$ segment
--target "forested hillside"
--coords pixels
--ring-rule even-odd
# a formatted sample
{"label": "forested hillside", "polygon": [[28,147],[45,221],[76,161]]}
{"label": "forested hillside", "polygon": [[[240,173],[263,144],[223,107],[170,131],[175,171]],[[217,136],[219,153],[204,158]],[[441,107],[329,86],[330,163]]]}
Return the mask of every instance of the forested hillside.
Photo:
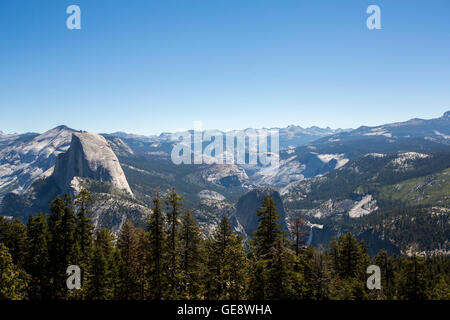
{"label": "forested hillside", "polygon": [[[450,299],[450,257],[439,254],[424,256],[412,250],[410,256],[388,256],[384,249],[371,258],[363,241],[359,241],[350,233],[331,239],[328,248],[307,246],[305,241],[308,235],[305,223],[300,217],[293,219],[289,232],[283,231],[273,198],[266,197],[257,212],[258,226],[248,246],[244,244],[241,237],[235,233],[226,217],[221,220],[211,237],[203,237],[191,212],[183,209],[183,200],[173,188],[163,200],[158,192],[153,200],[152,210],[147,219],[145,228],[136,228],[131,221],[126,220],[118,236],[108,229],[95,229],[90,221],[87,208],[92,196],[84,189],[74,198],[58,196],[51,204],[49,213],[30,217],[26,225],[19,220],[9,220],[0,216],[0,299],[140,300],[149,299],[352,299]],[[373,263],[381,268],[381,289],[369,290],[366,286],[366,268]],[[71,265],[79,265],[82,273],[81,289],[68,291],[66,268]]]}
{"label": "forested hillside", "polygon": [[448,254],[450,250],[450,218],[450,188],[450,153],[442,152],[426,154],[414,152],[383,154],[374,153],[361,156],[349,162],[344,166],[325,175],[293,183],[282,190],[283,202],[289,216],[300,215],[312,224],[321,225],[321,229],[314,229],[312,243],[326,246],[332,237],[351,231],[358,238],[366,241],[370,254],[374,255],[379,249],[384,248],[390,253],[408,253],[413,245],[417,251],[431,253],[437,251]]}

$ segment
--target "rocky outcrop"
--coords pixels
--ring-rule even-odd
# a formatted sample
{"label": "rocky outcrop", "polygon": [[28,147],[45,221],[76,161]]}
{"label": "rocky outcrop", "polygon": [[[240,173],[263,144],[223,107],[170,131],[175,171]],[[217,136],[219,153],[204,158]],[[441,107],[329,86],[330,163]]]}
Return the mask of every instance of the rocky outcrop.
{"label": "rocky outcrop", "polygon": [[150,211],[145,205],[134,198],[119,161],[104,137],[96,134],[84,132],[74,132],[70,141],[70,145],[65,153],[60,153],[56,158],[56,163],[46,176],[35,180],[23,193],[7,193],[3,200],[1,210],[2,214],[26,220],[29,213],[48,212],[48,204],[58,195],[68,194],[73,197],[83,188],[87,189],[92,195],[93,201],[88,210],[95,226],[99,228],[109,228],[118,233],[125,219],[131,219],[137,226],[145,220]]}
{"label": "rocky outcrop", "polygon": [[244,188],[248,183],[248,177],[245,170],[233,164],[215,164],[208,167],[201,172],[202,178],[207,182],[211,182],[215,184],[223,186],[227,188],[237,187]]}
{"label": "rocky outcrop", "polygon": [[58,186],[63,190],[70,186],[74,177],[89,178],[97,181],[110,183],[114,187],[131,195],[132,193],[120,164],[116,156],[108,144],[105,138],[93,133],[83,132],[81,133],[73,133],[72,139],[69,150],[65,153],[59,155],[56,161],[53,177]]}
{"label": "rocky outcrop", "polygon": [[198,197],[202,200],[220,201],[224,201],[226,198],[221,194],[212,190],[205,190],[207,189],[203,190],[198,193]]}

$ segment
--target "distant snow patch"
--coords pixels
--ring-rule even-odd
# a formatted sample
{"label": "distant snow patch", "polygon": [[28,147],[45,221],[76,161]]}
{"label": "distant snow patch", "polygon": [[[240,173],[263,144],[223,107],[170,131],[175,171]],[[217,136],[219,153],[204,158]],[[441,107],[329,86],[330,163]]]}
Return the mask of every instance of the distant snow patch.
{"label": "distant snow patch", "polygon": [[337,142],[342,141],[340,139],[336,138],[329,138],[328,141],[331,142]]}
{"label": "distant snow patch", "polygon": [[381,158],[385,156],[385,154],[377,153],[369,153],[365,155],[367,157],[368,156],[376,158]]}
{"label": "distant snow patch", "polygon": [[434,130],[434,133],[439,136],[443,137],[445,139],[450,139],[450,135],[446,135],[442,133],[441,133],[438,131]]}
{"label": "distant snow patch", "polygon": [[382,128],[375,128],[370,130],[372,131],[370,132],[365,133],[362,135],[367,136],[383,136],[391,138],[392,136],[392,134],[387,132]]}

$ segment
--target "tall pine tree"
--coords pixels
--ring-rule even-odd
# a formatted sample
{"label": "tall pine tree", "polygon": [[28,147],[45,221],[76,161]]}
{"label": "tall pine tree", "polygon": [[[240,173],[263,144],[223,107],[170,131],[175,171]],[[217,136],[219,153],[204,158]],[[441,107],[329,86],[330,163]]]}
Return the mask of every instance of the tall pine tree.
{"label": "tall pine tree", "polygon": [[44,299],[48,297],[49,291],[49,278],[48,271],[49,267],[48,242],[48,228],[45,216],[42,213],[34,217],[30,214],[27,226],[27,247],[28,249],[26,259],[26,271],[31,277],[29,286],[28,287],[28,295],[30,299]]}
{"label": "tall pine tree", "polygon": [[150,239],[150,255],[151,259],[150,270],[150,276],[151,298],[159,301],[163,297],[164,277],[165,249],[166,237],[164,225],[164,218],[161,205],[161,202],[158,191],[153,201],[153,211],[151,215],[147,226]]}
{"label": "tall pine tree", "polygon": [[166,203],[168,206],[167,215],[168,239],[169,245],[167,249],[168,260],[168,290],[167,288],[169,298],[176,299],[180,297],[178,295],[180,284],[179,262],[179,257],[178,253],[179,241],[178,231],[179,227],[178,217],[182,203],[181,202],[182,197],[172,188],[167,196]]}
{"label": "tall pine tree", "polygon": [[201,277],[203,270],[203,251],[201,231],[190,210],[185,210],[181,217],[180,236],[180,241],[181,275],[182,273],[181,282],[181,292],[182,298],[189,299],[199,299],[201,296]]}
{"label": "tall pine tree", "polygon": [[138,297],[138,235],[136,230],[132,222],[127,219],[123,225],[117,242],[117,246],[120,251],[121,256],[121,260],[123,261],[125,270],[123,282],[123,294],[122,299],[126,300],[133,299]]}

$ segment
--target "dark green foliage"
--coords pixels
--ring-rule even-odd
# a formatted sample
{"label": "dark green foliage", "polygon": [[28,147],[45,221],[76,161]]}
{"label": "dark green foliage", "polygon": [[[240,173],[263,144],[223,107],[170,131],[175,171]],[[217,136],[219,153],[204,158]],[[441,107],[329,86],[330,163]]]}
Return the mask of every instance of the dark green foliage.
{"label": "dark green foliage", "polygon": [[93,225],[92,227],[91,221],[88,217],[87,205],[93,201],[88,191],[83,188],[78,195],[75,200],[75,204],[79,207],[79,211],[77,215],[77,219],[76,228],[75,234],[78,252],[77,253],[77,262],[80,267],[84,270],[88,263],[89,258],[92,245]]}
{"label": "dark green foliage", "polygon": [[168,297],[175,299],[179,298],[177,293],[179,292],[181,278],[179,264],[180,266],[178,251],[179,253],[179,238],[178,234],[179,230],[179,225],[178,216],[180,212],[181,202],[182,197],[176,192],[174,187],[167,196],[166,204],[168,205],[167,219],[168,249],[167,247],[168,261]]}
{"label": "dark green foliage", "polygon": [[30,299],[44,299],[50,292],[48,272],[50,262],[48,252],[48,228],[47,223],[43,214],[39,214],[38,216],[34,217],[30,215],[27,226],[27,247],[28,249],[26,259],[26,271],[30,276],[30,280],[33,285],[29,287],[28,295]]}
{"label": "dark green foliage", "polygon": [[[417,252],[418,244],[410,247],[409,256],[389,256],[385,250],[380,250],[371,261],[364,243],[350,233],[332,239],[326,251],[321,247],[306,246],[300,234],[301,228],[296,229],[293,244],[282,229],[273,199],[266,197],[258,213],[259,223],[249,248],[245,248],[242,238],[235,232],[226,216],[221,220],[211,238],[204,239],[191,211],[186,210],[178,217],[182,202],[173,189],[165,199],[170,207],[164,214],[159,194],[155,196],[153,211],[148,220],[147,230],[136,228],[130,220],[125,221],[118,237],[109,229],[97,230],[94,238],[93,226],[87,216],[86,206],[91,196],[84,190],[73,200],[68,196],[58,197],[51,203],[49,215],[30,216],[26,227],[17,220],[10,221],[0,216],[0,299],[75,299],[98,300],[177,299],[317,299],[404,299],[411,300],[434,299],[450,300],[450,258],[446,255],[421,256]],[[80,265],[82,273],[81,290],[68,290],[66,268],[72,264]],[[379,266],[381,271],[381,290],[366,289],[367,267],[372,264]],[[304,226],[299,220],[297,227]]]}
{"label": "dark green foliage", "polygon": [[20,300],[23,296],[23,292],[27,283],[21,278],[20,271],[16,265],[15,265],[7,247],[2,243],[0,243],[0,300]]}
{"label": "dark green foliage", "polygon": [[49,281],[51,284],[51,290],[50,297],[54,299],[65,299],[67,293],[65,281],[66,279],[66,270],[72,260],[74,251],[74,240],[75,220],[73,211],[70,201],[69,203],[70,198],[66,195],[64,200],[59,196],[53,201],[50,207],[51,214],[48,218],[49,234],[49,250],[48,248],[50,264],[49,265]]}
{"label": "dark green foliage", "polygon": [[165,271],[164,267],[165,259],[165,251],[166,237],[164,225],[164,218],[161,205],[161,201],[159,197],[159,193],[157,193],[153,202],[154,203],[153,212],[149,220],[147,229],[149,233],[150,241],[149,243],[150,247],[150,271],[149,269],[150,278],[151,296],[153,299],[160,300],[163,296],[163,290]]}
{"label": "dark green foliage", "polygon": [[138,278],[139,277],[138,272],[138,233],[134,226],[130,220],[126,220],[123,226],[117,242],[117,248],[116,252],[120,253],[121,256],[114,259],[115,263],[121,262],[121,267],[120,272],[122,274],[122,289],[120,296],[121,300],[128,300],[137,298]]}
{"label": "dark green foliage", "polygon": [[19,219],[15,219],[11,222],[7,222],[3,217],[0,217],[0,243],[4,243],[4,245],[8,248],[12,258],[15,265],[22,267],[23,265],[26,254],[27,239],[26,238],[26,228],[23,224]]}
{"label": "dark green foliage", "polygon": [[[252,299],[287,299],[292,298],[299,279],[298,271],[294,267],[298,258],[291,249],[292,245],[284,232],[279,222],[279,217],[272,197],[265,197],[260,209],[257,213],[259,220],[258,227],[253,236],[254,238],[251,243],[251,255],[257,265],[257,271],[252,275],[250,291]],[[257,283],[262,281],[262,284]]]}
{"label": "dark green foliage", "polygon": [[267,259],[271,259],[272,255],[272,249],[275,245],[281,239],[283,235],[281,225],[278,223],[279,217],[272,197],[267,197],[263,199],[263,203],[260,210],[256,213],[259,218],[259,222],[257,230],[253,233],[253,247],[255,251],[255,255],[259,258]]}
{"label": "dark green foliage", "polygon": [[423,258],[418,257],[414,254],[412,258],[405,260],[400,270],[397,278],[398,284],[398,298],[406,300],[424,300],[426,297],[426,277],[425,262]]}
{"label": "dark green foliage", "polygon": [[219,224],[214,232],[213,237],[207,241],[206,258],[206,273],[205,278],[206,288],[205,297],[208,299],[239,299],[244,292],[245,284],[245,278],[244,274],[246,267],[246,258],[244,254],[244,250],[241,238],[233,232],[232,227],[228,219],[224,217]]}
{"label": "dark green foliage", "polygon": [[137,251],[136,255],[137,263],[136,267],[138,287],[138,298],[142,300],[150,297],[149,289],[150,285],[150,281],[149,278],[151,261],[150,250],[150,238],[149,233],[140,228],[137,235]]}
{"label": "dark green foliage", "polygon": [[202,254],[203,248],[202,243],[203,243],[200,229],[192,214],[189,210],[185,210],[181,217],[180,238],[181,277],[181,288],[180,292],[183,298],[187,299],[191,298],[196,299],[200,298],[201,292],[201,284],[200,282],[203,271],[204,258]]}
{"label": "dark green foliage", "polygon": [[100,245],[96,243],[92,251],[92,254],[87,272],[86,283],[85,295],[86,299],[91,300],[105,300],[109,299],[113,297],[112,290],[110,286],[111,283],[110,278],[110,273],[108,269],[108,261],[105,255],[104,251]]}
{"label": "dark green foliage", "polygon": [[360,223],[365,229],[369,229],[382,234],[393,243],[397,244],[398,248],[407,249],[411,243],[415,243],[420,251],[430,251],[439,248],[444,251],[449,250],[448,238],[450,240],[449,214],[446,208],[440,208],[428,206],[413,206],[405,207],[399,206],[395,208],[384,209],[380,211],[375,215],[369,215],[361,219]]}

